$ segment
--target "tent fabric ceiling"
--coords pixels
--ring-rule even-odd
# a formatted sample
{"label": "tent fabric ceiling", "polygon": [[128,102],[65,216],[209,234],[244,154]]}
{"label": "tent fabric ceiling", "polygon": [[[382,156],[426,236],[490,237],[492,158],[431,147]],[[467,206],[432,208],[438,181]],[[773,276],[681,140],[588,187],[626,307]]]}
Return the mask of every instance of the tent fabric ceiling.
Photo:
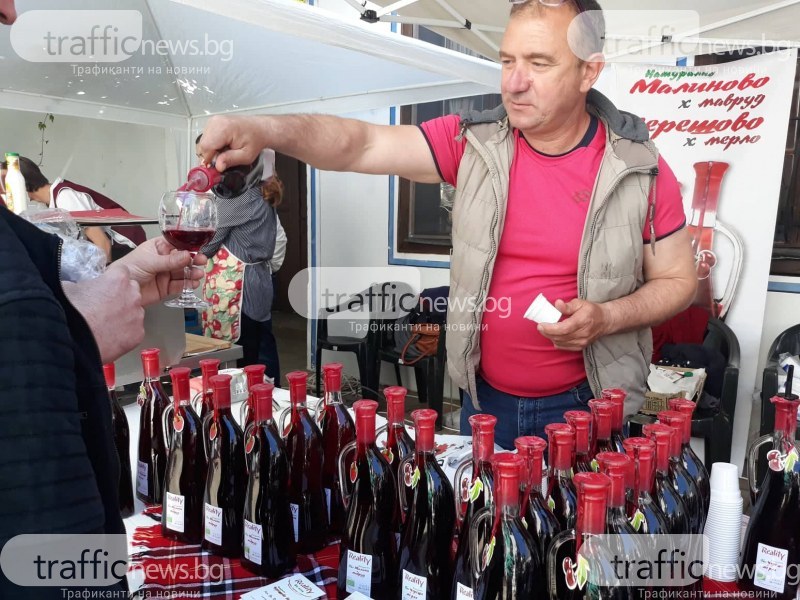
{"label": "tent fabric ceiling", "polygon": [[[500,70],[494,63],[448,51],[290,0],[229,0],[224,3],[206,0],[115,0],[71,0],[67,6],[60,0],[27,0],[20,8],[26,10],[134,10],[142,14],[142,39],[154,42],[119,63],[103,63],[97,67],[123,67],[122,74],[91,73],[79,69],[95,67],[96,63],[27,62],[16,54],[9,28],[0,29],[0,106],[169,126],[181,123],[185,127],[188,119],[224,112],[282,112],[315,109],[338,112],[393,106],[399,101],[418,102],[496,92]],[[153,43],[161,39],[171,44],[164,56],[152,51]],[[178,46],[194,39],[205,55]]]}
{"label": "tent fabric ceiling", "polygon": [[[719,41],[762,40],[782,42],[787,45],[800,43],[800,0],[705,0],[701,3],[694,0],[599,0],[606,14],[609,38],[616,35],[628,38],[632,36],[660,37],[663,31],[675,37],[685,35],[690,38],[701,37],[717,41],[712,47],[719,49],[736,48],[736,44],[724,45]],[[510,4],[505,0],[418,0],[397,9],[396,16],[387,13],[381,20],[426,23],[448,22],[449,26],[434,26],[430,28],[488,58],[496,60],[502,36],[502,30],[507,22]],[[709,45],[685,43],[647,45],[646,54],[650,56],[674,56],[689,55],[708,51]],[[641,42],[614,40],[613,55],[630,57],[632,49],[639,46]],[[687,22],[677,11],[692,11],[696,15]],[[375,0],[380,7],[390,7],[396,0]],[[673,22],[666,11],[672,11],[677,20]],[[466,20],[471,24],[471,30],[464,27]],[[355,7],[359,5],[355,0],[349,0]]]}

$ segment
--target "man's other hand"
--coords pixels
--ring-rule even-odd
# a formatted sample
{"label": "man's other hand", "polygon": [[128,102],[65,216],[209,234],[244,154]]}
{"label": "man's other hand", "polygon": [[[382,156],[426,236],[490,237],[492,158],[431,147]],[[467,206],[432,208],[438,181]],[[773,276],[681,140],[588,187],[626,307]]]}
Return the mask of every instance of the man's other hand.
{"label": "man's other hand", "polygon": [[599,338],[606,334],[608,326],[608,316],[603,305],[579,299],[574,299],[568,303],[556,299],[555,306],[563,315],[562,321],[555,324],[540,324],[537,329],[543,336],[551,340],[556,348],[571,351],[581,351]]}

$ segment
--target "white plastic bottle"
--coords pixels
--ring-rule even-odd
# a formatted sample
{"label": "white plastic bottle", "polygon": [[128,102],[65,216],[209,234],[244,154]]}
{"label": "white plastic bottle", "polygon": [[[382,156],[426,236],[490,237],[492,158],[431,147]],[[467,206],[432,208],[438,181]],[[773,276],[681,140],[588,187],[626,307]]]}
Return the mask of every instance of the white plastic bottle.
{"label": "white plastic bottle", "polygon": [[29,199],[26,188],[25,180],[20,170],[19,161],[19,154],[15,153],[6,153],[5,157],[8,169],[5,179],[6,195],[6,206],[15,213],[20,214],[28,208]]}

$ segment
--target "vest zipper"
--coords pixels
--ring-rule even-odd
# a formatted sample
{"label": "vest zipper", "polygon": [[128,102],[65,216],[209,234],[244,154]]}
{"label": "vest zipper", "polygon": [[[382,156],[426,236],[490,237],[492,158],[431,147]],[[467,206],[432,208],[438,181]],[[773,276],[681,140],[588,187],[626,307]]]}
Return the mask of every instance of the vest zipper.
{"label": "vest zipper", "polygon": [[[615,180],[594,213],[590,229],[590,243],[584,252],[581,263],[582,267],[582,272],[579,281],[579,298],[585,299],[588,268],[587,262],[589,254],[589,250],[594,242],[594,235],[600,211],[603,206],[613,194],[625,178],[632,173],[650,174],[654,178],[658,171],[657,167],[648,169],[634,168],[630,168],[621,172]],[[586,350],[591,366],[591,377],[590,386],[594,390],[601,390],[602,388],[597,373],[598,371],[591,344]],[[650,208],[649,204],[650,194],[648,193],[648,214],[650,214]],[[651,185],[654,187],[655,183]]]}
{"label": "vest zipper", "polygon": [[[494,185],[492,185],[495,204],[495,210],[492,218],[490,232],[491,251],[488,259],[484,265],[483,272],[476,310],[472,316],[472,327],[467,345],[463,356],[467,369],[468,386],[471,382],[469,376],[472,371],[472,380],[475,380],[474,368],[469,357],[474,346],[474,341],[479,334],[477,316],[477,308],[481,305],[488,290],[488,265],[494,261],[498,247],[495,232],[498,223],[500,202]],[[486,150],[484,145],[466,127],[464,132],[467,136],[469,142],[472,143],[479,155],[484,161],[488,168],[494,184],[499,182],[498,169]],[[475,390],[469,390],[471,395],[477,396],[477,385]],[[473,401],[478,402],[477,397],[472,397]]]}

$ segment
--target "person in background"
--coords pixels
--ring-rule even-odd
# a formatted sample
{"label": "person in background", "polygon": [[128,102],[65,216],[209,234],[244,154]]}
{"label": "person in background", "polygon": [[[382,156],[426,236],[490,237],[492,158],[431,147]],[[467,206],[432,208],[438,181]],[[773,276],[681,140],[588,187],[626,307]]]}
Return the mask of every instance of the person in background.
{"label": "person in background", "polygon": [[275,153],[270,151],[261,154],[256,166],[249,175],[245,191],[238,197],[217,199],[218,224],[214,237],[200,252],[210,258],[202,295],[212,306],[201,314],[204,335],[237,342],[243,348],[243,356],[238,362],[239,367],[259,363],[262,342],[266,348],[266,374],[280,383],[280,371],[276,344],[272,329],[271,313],[273,290],[270,262],[274,255],[277,233],[277,218],[276,207],[282,200],[283,186],[275,171]]}
{"label": "person in background", "polygon": [[[27,157],[20,156],[20,167],[30,199],[51,208],[58,208],[70,211],[87,211],[110,207],[109,204],[120,206],[102,194],[92,189],[58,177],[52,183],[46,178],[37,164]],[[109,227],[83,227],[85,237],[106,252],[109,261],[117,259],[136,247],[136,243]],[[138,237],[139,242],[144,240]]]}
{"label": "person in background", "polygon": [[[642,118],[618,110],[607,98],[592,88],[604,67],[605,22],[597,0],[524,0],[513,3],[500,48],[502,108],[478,114],[450,115],[415,126],[387,126],[324,115],[213,116],[206,125],[200,150],[207,165],[215,157],[217,169],[248,163],[266,146],[323,170],[398,175],[419,183],[448,183],[455,186],[447,341],[448,374],[464,393],[460,433],[470,434],[469,415],[482,411],[497,416],[496,441],[509,450],[517,436],[542,435],[546,424],[562,420],[565,409],[582,409],[606,387],[620,387],[629,392],[624,414],[632,415],[643,405],[652,346],[650,327],[683,310],[694,297],[697,281],[678,182],[652,142]],[[563,314],[557,324],[537,324],[523,316],[540,292]]]}

